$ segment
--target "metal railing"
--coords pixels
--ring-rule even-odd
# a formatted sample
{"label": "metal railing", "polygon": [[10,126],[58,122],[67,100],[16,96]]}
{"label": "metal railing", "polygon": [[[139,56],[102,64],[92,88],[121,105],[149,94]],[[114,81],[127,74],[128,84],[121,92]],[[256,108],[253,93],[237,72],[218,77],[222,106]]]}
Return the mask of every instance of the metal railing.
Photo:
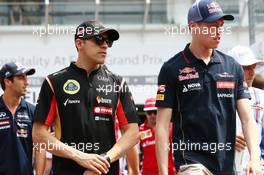
{"label": "metal railing", "polygon": [[[65,25],[77,24],[88,19],[98,19],[104,23],[111,24],[166,24],[171,22],[168,19],[168,7],[175,4],[168,4],[169,0],[111,0],[93,0],[78,2],[73,1],[69,2],[64,2],[53,0],[51,3],[47,0],[44,2],[0,2],[0,25],[44,25],[48,24]],[[240,0],[217,0],[222,5],[224,12],[233,14],[236,18],[236,22],[239,23],[240,18],[239,14],[239,4]],[[257,25],[262,23],[264,23],[264,0],[256,0],[256,7],[255,16]]]}

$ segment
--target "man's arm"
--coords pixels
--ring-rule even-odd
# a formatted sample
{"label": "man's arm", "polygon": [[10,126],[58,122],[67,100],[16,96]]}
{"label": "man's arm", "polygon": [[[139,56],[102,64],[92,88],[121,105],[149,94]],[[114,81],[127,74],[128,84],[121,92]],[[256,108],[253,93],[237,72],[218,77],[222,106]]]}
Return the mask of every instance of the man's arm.
{"label": "man's arm", "polygon": [[250,104],[248,99],[239,99],[237,102],[237,110],[241,121],[243,133],[245,138],[250,155],[250,160],[248,165],[247,174],[249,174],[249,172],[254,173],[255,173],[260,170],[260,151],[259,147],[260,141],[260,136],[259,131],[257,127],[257,125],[252,116],[252,112],[250,108]]}
{"label": "man's arm", "polygon": [[48,126],[47,126],[40,122],[34,122],[33,127],[33,133],[32,133],[34,145],[34,149],[47,150],[53,154],[57,156],[62,157],[76,161],[78,164],[98,174],[105,173],[107,173],[110,166],[107,160],[105,160],[102,156],[95,154],[90,154],[84,153],[69,146],[61,142],[48,131]]}
{"label": "man's arm", "polygon": [[128,174],[131,175],[138,175],[140,174],[139,165],[140,164],[138,151],[137,146],[137,145],[135,146],[128,151],[127,150],[126,157],[128,172]]}
{"label": "man's arm", "polygon": [[111,162],[113,162],[117,160],[125,154],[125,153],[139,142],[140,135],[139,132],[138,124],[136,123],[130,123],[120,127],[120,128],[122,132],[122,136],[119,140],[107,153],[107,154],[110,158]]}
{"label": "man's arm", "polygon": [[35,148],[34,147],[33,151],[35,154],[35,167],[36,175],[43,175],[45,169],[46,155],[46,151],[44,150],[42,150]]}
{"label": "man's arm", "polygon": [[171,150],[171,146],[169,143],[169,128],[171,117],[172,109],[170,108],[158,108],[156,122],[156,154],[159,171],[159,174],[162,175],[168,175],[168,152],[170,148]]}
{"label": "man's arm", "polygon": [[[140,174],[139,165],[140,161],[139,163],[139,156],[137,148],[137,145],[136,145],[130,149],[130,150],[126,152],[126,157],[128,172],[129,175],[138,175]],[[120,128],[120,130],[123,136],[124,131],[125,132],[124,128]]]}

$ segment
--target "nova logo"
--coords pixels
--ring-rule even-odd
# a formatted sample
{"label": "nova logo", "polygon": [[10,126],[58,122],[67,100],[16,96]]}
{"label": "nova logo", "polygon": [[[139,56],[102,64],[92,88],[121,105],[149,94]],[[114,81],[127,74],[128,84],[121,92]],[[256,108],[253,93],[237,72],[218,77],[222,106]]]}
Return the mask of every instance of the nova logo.
{"label": "nova logo", "polygon": [[190,83],[192,84],[183,85],[183,88],[182,92],[184,93],[190,91],[199,90],[203,89],[202,88],[200,83]]}
{"label": "nova logo", "polygon": [[201,86],[201,84],[199,83],[194,83],[186,85],[188,86],[188,89],[193,88],[198,88],[196,87],[200,88]]}

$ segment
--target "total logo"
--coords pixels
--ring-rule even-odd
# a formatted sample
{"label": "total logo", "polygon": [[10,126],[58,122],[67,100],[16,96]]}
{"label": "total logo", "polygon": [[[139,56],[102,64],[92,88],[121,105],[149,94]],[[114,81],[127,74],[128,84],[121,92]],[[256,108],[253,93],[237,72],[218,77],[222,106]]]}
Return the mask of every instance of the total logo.
{"label": "total logo", "polygon": [[97,96],[96,99],[98,104],[102,103],[107,104],[111,104],[112,102],[112,100],[110,99],[103,98],[99,96]]}
{"label": "total logo", "polygon": [[79,89],[80,91],[80,86],[79,82],[78,82],[75,80],[69,79],[71,80],[68,80],[64,83],[63,88],[64,92],[71,95],[78,93]]}
{"label": "total logo", "polygon": [[94,107],[94,113],[97,114],[105,114],[112,115],[112,108],[108,108],[103,106],[97,106],[99,107]]}

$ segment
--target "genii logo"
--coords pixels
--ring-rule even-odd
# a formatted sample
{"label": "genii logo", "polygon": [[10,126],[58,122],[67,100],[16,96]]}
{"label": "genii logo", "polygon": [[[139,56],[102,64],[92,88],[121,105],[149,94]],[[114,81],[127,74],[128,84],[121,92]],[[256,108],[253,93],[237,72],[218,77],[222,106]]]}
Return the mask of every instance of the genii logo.
{"label": "genii logo", "polygon": [[64,83],[63,89],[65,93],[73,95],[74,94],[78,93],[79,89],[80,91],[80,86],[79,82],[78,82],[75,80],[69,79],[71,80],[67,80],[66,83]]}

